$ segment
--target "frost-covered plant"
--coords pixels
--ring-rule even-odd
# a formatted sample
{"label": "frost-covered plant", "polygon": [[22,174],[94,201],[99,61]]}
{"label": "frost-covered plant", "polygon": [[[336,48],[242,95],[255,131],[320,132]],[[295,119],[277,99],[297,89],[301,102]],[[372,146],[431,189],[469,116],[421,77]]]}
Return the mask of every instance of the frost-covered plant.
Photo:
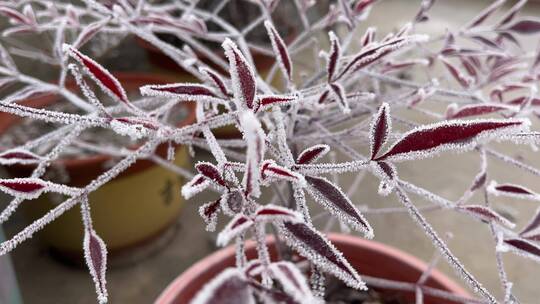
{"label": "frost-covered plant", "polygon": [[[480,298],[473,300],[423,287],[424,275],[417,284],[399,285],[415,292],[420,304],[424,293],[460,302],[491,303],[516,303],[500,252],[510,251],[540,261],[540,212],[534,215],[527,226],[521,229],[489,207],[490,195],[506,195],[540,202],[540,195],[520,185],[489,181],[487,158],[491,156],[539,177],[540,170],[495,150],[493,140],[534,146],[540,133],[530,131],[529,114],[537,115],[540,102],[535,84],[540,78],[540,53],[522,48],[521,37],[540,33],[540,20],[517,16],[526,1],[519,1],[497,19],[494,15],[506,1],[496,1],[460,28],[429,37],[418,32],[418,23],[429,23],[429,11],[435,1],[423,0],[415,19],[395,31],[380,37],[372,26],[363,33],[358,29],[377,2],[373,0],[320,2],[305,0],[263,0],[241,1],[241,5],[254,7],[257,12],[246,25],[234,26],[219,13],[237,1],[201,1],[85,0],[79,5],[47,0],[1,1],[0,11],[12,24],[2,32],[9,47],[0,47],[1,84],[18,83],[18,88],[1,98],[0,111],[57,124],[55,130],[14,147],[1,147],[0,164],[32,164],[36,166],[30,177],[0,180],[0,189],[15,197],[0,214],[0,223],[6,222],[22,202],[52,191],[68,198],[0,246],[0,254],[6,254],[69,209],[79,205],[85,227],[84,252],[101,303],[107,302],[105,244],[93,229],[88,195],[141,159],[148,159],[191,179],[181,190],[186,199],[208,189],[219,193],[219,198],[201,206],[200,213],[210,230],[215,230],[220,212],[231,218],[216,238],[220,247],[234,241],[237,250],[236,268],[227,269],[200,291],[193,303],[254,303],[255,297],[269,302],[312,303],[323,301],[325,273],[333,275],[352,288],[366,289],[366,282],[314,224],[308,205],[309,197],[338,219],[344,229],[351,228],[372,239],[374,232],[366,218],[335,180],[338,174],[355,172],[354,190],[366,172],[380,179],[379,194],[386,196],[393,193],[447,261]],[[135,35],[156,47],[201,82],[160,85],[149,84],[140,88],[143,99],[131,101],[120,82],[81,48],[86,45],[95,46],[128,35]],[[478,219],[491,228],[504,299],[496,299],[461,263],[410,199],[411,192],[434,204],[432,209],[444,209]],[[452,201],[400,178],[395,165],[450,152],[477,151],[481,161],[479,171],[458,201]],[[44,172],[70,147],[114,155],[120,160],[85,187],[73,187],[45,179]],[[209,149],[215,160],[195,164],[196,175],[174,165],[170,154],[167,160],[153,153],[161,143],[173,143]],[[136,150],[92,144],[78,139],[82,131],[98,126],[143,142]],[[52,84],[20,72],[12,56],[37,59],[59,67],[58,81]],[[37,93],[50,92],[61,95],[79,109],[74,113],[32,108],[18,102]],[[308,260],[306,268],[291,260],[272,261],[264,235],[271,224],[282,242]],[[181,128],[167,123],[166,118],[176,104],[196,101],[197,122]],[[291,37],[282,37],[271,13],[283,5],[291,5],[291,19],[301,20]],[[18,38],[22,34],[53,36],[51,48],[25,48]],[[240,139],[217,139],[211,130],[231,124],[243,133]],[[265,76],[254,67],[254,52],[277,58]],[[245,254],[246,239],[255,239],[258,259],[248,261]],[[87,83],[90,78],[116,104],[105,103]],[[180,49],[160,39],[159,34],[174,35],[185,43]],[[415,122],[400,116],[413,111],[430,119],[428,123]],[[65,88],[66,78],[73,77],[80,88],[82,96]],[[266,44],[249,39],[251,31],[267,32]],[[302,69],[295,66],[295,57],[309,57],[313,65]],[[428,105],[434,101],[448,105],[444,114],[430,109]],[[485,194],[483,203],[469,202],[476,191]],[[333,152],[341,152],[352,160],[337,163]],[[207,44],[212,42],[222,44],[224,56]],[[366,154],[352,145],[360,142],[370,151]],[[362,208],[363,212],[402,211]],[[398,77],[409,72],[412,81]],[[45,143],[54,143],[45,149],[37,149]],[[321,56],[327,66],[319,66]]]}

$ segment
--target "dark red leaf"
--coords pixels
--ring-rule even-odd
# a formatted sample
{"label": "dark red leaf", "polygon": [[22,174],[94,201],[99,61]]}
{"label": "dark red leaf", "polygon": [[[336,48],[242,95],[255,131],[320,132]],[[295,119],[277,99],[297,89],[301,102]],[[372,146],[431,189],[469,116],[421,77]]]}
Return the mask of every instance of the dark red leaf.
{"label": "dark red leaf", "polygon": [[205,73],[213,83],[215,87],[217,87],[223,96],[226,97],[230,96],[231,94],[225,85],[225,83],[221,76],[218,73],[207,68],[200,68],[201,72]]}
{"label": "dark red leaf", "polygon": [[65,47],[69,54],[81,64],[85,67],[86,71],[87,71],[101,88],[115,98],[124,103],[130,105],[128,98],[124,89],[116,78],[104,68],[96,62],[87,56],[83,54],[74,48],[70,46],[66,45]]}
{"label": "dark red leaf", "polygon": [[85,259],[91,275],[94,281],[100,303],[105,303],[107,298],[106,282],[105,275],[107,259],[107,252],[105,244],[101,238],[92,230],[85,230],[84,244]]}
{"label": "dark red leaf", "polygon": [[525,120],[476,120],[468,121],[456,120],[454,121],[445,121],[441,123],[422,126],[407,133],[400,139],[382,156],[374,160],[384,160],[390,158],[394,160],[412,158],[423,158],[443,150],[454,149],[465,149],[474,147],[476,139],[487,137],[492,138],[518,128],[528,126]]}
{"label": "dark red leaf", "polygon": [[255,303],[250,286],[244,275],[239,269],[232,268],[228,268],[219,274],[201,289],[190,303],[193,304],[235,304],[244,303],[248,304]]}
{"label": "dark red leaf", "polygon": [[254,73],[250,65],[234,43],[227,38],[223,44],[223,48],[225,49],[225,53],[229,61],[231,78],[232,79],[235,97],[242,101],[243,105],[250,109],[254,109],[255,103],[254,105],[256,90],[256,85]]}
{"label": "dark red leaf", "polygon": [[540,32],[540,20],[534,19],[525,19],[517,21],[516,22],[504,29],[506,30],[514,32],[520,34],[535,34],[539,32]]}
{"label": "dark red leaf", "polygon": [[516,110],[512,108],[504,105],[498,104],[475,104],[471,105],[467,105],[455,110],[450,116],[446,117],[450,119],[463,118],[473,116],[483,115],[509,110]]}
{"label": "dark red leaf", "polygon": [[331,273],[343,281],[349,286],[355,288],[362,288],[364,284],[356,272],[337,249],[322,235],[314,229],[304,223],[290,223],[286,222],[278,226],[287,244],[297,250],[304,256],[317,266],[326,271]]}
{"label": "dark red leaf", "polygon": [[0,188],[6,192],[10,194],[16,195],[20,194],[21,195],[37,194],[46,188],[46,184],[42,180],[33,178],[15,178],[13,179],[0,179]]}
{"label": "dark red leaf", "polygon": [[371,159],[374,159],[382,146],[386,143],[389,133],[391,129],[391,120],[389,110],[389,106],[387,103],[383,103],[379,109],[377,113],[373,118],[371,123],[370,134],[370,139]]}
{"label": "dark red leaf", "polygon": [[329,152],[330,148],[328,145],[323,144],[319,144],[310,147],[302,151],[298,157],[296,163],[299,164],[305,164],[312,163],[319,159]]}
{"label": "dark red leaf", "polygon": [[506,239],[505,238],[504,243],[521,251],[536,257],[536,258],[540,258],[540,247],[528,241],[521,239]]}
{"label": "dark red leaf", "polygon": [[338,67],[338,63],[341,55],[341,48],[339,40],[337,36],[332,32],[329,33],[331,45],[330,51],[328,57],[327,70],[327,74],[328,82],[331,83],[335,73]]}
{"label": "dark red leaf", "polygon": [[356,229],[364,231],[366,237],[370,238],[373,234],[372,228],[345,194],[335,185],[324,178],[321,177],[305,176],[307,183],[316,191],[309,193],[314,196],[315,200],[320,203],[329,211],[335,215],[340,219],[344,220]]}
{"label": "dark red leaf", "polygon": [[292,63],[286,46],[283,40],[271,22],[267,21],[264,23],[271,41],[271,42],[275,55],[280,57],[278,61],[282,69],[284,74],[290,82],[292,79]]}
{"label": "dark red leaf", "polygon": [[208,178],[208,179],[217,183],[222,186],[226,187],[226,184],[222,176],[217,167],[212,164],[205,162],[200,162],[195,165],[196,170],[201,174]]}
{"label": "dark red leaf", "polygon": [[506,226],[512,228],[514,227],[514,224],[509,221],[494,211],[487,207],[478,205],[468,205],[464,206],[461,206],[457,208],[466,212],[483,221],[490,222],[495,222]]}

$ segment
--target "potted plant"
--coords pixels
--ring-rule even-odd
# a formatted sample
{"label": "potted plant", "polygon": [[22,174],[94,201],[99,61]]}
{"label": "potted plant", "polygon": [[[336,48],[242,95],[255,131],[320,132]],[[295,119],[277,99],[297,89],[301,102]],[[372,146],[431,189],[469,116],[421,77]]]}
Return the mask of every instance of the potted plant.
{"label": "potted plant", "polygon": [[[504,1],[496,1],[461,28],[430,36],[421,33],[418,24],[428,22],[433,1],[422,1],[414,20],[379,38],[374,27],[360,32],[358,26],[376,4],[374,0],[337,1],[319,18],[309,19],[311,1],[294,1],[302,25],[298,36],[287,45],[276,28],[271,12],[280,4],[276,1],[257,1],[260,14],[242,29],[226,28],[220,34],[228,75],[221,75],[188,49],[180,50],[156,37],[151,28],[140,25],[140,17],[161,11],[167,18],[172,5],[185,14],[220,22],[219,8],[209,11],[192,4],[119,1],[105,4],[88,0],[79,9],[104,22],[103,29],[129,32],[151,43],[203,83],[148,84],[140,87],[142,96],[160,98],[162,102],[132,102],[119,79],[72,44],[63,44],[66,63],[62,69],[72,73],[93,111],[74,113],[33,108],[13,101],[14,97],[0,101],[0,111],[69,126],[56,128],[50,134],[63,134],[46,152],[37,153],[30,141],[1,152],[0,159],[5,165],[32,163],[38,166],[30,177],[0,179],[0,189],[15,198],[0,215],[4,222],[21,202],[49,193],[62,194],[65,200],[17,234],[0,244],[0,254],[5,254],[74,207],[80,207],[84,233],[83,250],[101,304],[107,302],[106,275],[107,249],[92,220],[92,194],[139,161],[159,154],[159,146],[169,142],[206,148],[213,161],[201,161],[194,165],[195,172],[180,190],[186,200],[205,190],[217,192],[215,199],[200,206],[200,214],[211,232],[220,225],[217,245],[235,245],[215,254],[186,272],[164,292],[158,303],[310,303],[327,302],[438,303],[514,303],[518,300],[503,263],[502,254],[509,251],[538,262],[540,213],[524,216],[530,223],[518,228],[492,205],[491,199],[500,196],[539,201],[539,193],[511,181],[493,182],[488,158],[492,157],[537,176],[540,172],[535,166],[502,152],[509,147],[517,152],[521,144],[534,147],[539,133],[531,131],[530,114],[537,110],[536,91],[540,62],[537,50],[527,53],[520,36],[540,33],[540,20],[518,15],[525,1],[518,2],[497,19],[494,13],[502,9]],[[80,129],[97,127],[138,139],[141,145],[123,152],[120,160],[87,184],[75,186],[47,179],[38,168],[46,166],[78,138]],[[440,209],[472,218],[488,228],[493,242],[502,295],[499,300],[460,261],[422,212]],[[376,234],[364,213],[409,213],[440,253],[429,266],[401,252],[370,241],[325,232],[337,221],[344,231],[357,230],[368,240]],[[403,179],[400,173],[424,159],[433,159],[449,152],[472,153],[478,157],[478,169],[457,201]],[[360,207],[352,203],[337,176],[353,173],[350,193],[357,189],[364,173],[377,178],[379,186],[374,191],[386,198],[395,197],[403,208]],[[275,55],[274,72],[265,78],[256,72],[246,35],[259,24],[268,34],[268,47]],[[180,127],[163,121],[177,104],[195,101],[196,123]],[[433,269],[438,259],[447,261],[478,298],[474,298]],[[230,124],[242,131],[242,139],[217,139],[212,130]],[[4,52],[2,73],[17,76],[8,53]],[[294,58],[314,55],[313,65],[299,69]],[[21,22],[17,4],[0,10]],[[421,208],[413,203],[411,193],[434,205]],[[315,217],[332,216],[325,228],[316,227]],[[271,81],[278,71],[283,77],[285,85],[277,88]],[[321,38],[330,42],[326,49],[311,38],[322,31]],[[162,157],[160,163],[177,173],[184,172]],[[106,103],[95,95],[101,90],[116,103]],[[85,75],[98,85],[96,90],[85,84]],[[313,216],[313,205],[321,206],[322,214]],[[335,152],[340,152],[351,160],[338,160]],[[318,69],[319,55],[327,65]],[[402,292],[395,298],[388,298],[396,289]],[[207,36],[215,38],[218,33],[208,31]],[[275,233],[273,238],[266,235],[269,228]],[[193,37],[179,36],[192,43]]]}

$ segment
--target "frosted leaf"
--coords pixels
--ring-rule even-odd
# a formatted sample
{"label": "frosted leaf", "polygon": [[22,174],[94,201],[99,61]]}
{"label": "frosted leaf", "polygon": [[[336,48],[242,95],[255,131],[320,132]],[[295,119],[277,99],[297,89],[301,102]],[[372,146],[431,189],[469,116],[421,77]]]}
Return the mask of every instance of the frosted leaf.
{"label": "frosted leaf", "polygon": [[535,260],[535,261],[540,262],[540,246],[532,242],[528,241],[524,239],[516,238],[512,238],[510,239],[505,239],[497,245],[497,251],[506,252],[510,251],[518,255]]}
{"label": "frosted leaf", "polygon": [[457,108],[450,111],[447,110],[447,119],[463,118],[473,116],[485,115],[498,112],[505,111],[517,112],[518,108],[502,104],[488,104],[485,103],[481,104],[467,105],[460,108]]}
{"label": "frosted leaf", "polygon": [[328,86],[331,88],[333,94],[338,102],[339,105],[342,109],[343,113],[347,114],[351,112],[349,105],[346,94],[345,90],[341,84],[335,83],[333,83]]}
{"label": "frosted leaf", "polygon": [[193,304],[255,304],[255,300],[250,289],[247,279],[244,274],[240,269],[232,268],[227,268],[214,278],[201,289],[190,303]]}
{"label": "frosted leaf", "polygon": [[515,224],[498,214],[498,213],[487,207],[479,205],[468,205],[464,206],[460,206],[456,208],[459,210],[465,212],[482,221],[489,222],[493,222],[505,226],[509,228],[514,228]]}
{"label": "frosted leaf", "polygon": [[235,44],[231,40],[227,38],[222,45],[225,51],[225,54],[229,61],[231,78],[233,87],[234,98],[239,102],[240,107],[246,107],[252,110],[255,106],[255,101],[256,87],[255,76],[253,69]]}
{"label": "frosted leaf", "polygon": [[99,303],[107,303],[108,296],[106,286],[106,274],[107,254],[107,250],[105,244],[101,238],[96,234],[94,230],[85,229],[85,234],[83,244],[85,260],[94,281]]}
{"label": "frosted leaf", "polygon": [[269,269],[271,276],[278,280],[285,291],[287,293],[300,303],[320,303],[321,301],[314,297],[307,283],[306,278],[294,264],[290,262],[283,261],[270,264]]}
{"label": "frosted leaf", "polygon": [[199,208],[199,213],[207,225],[206,228],[207,231],[215,231],[216,225],[217,225],[218,213],[220,209],[220,205],[221,199],[217,199],[219,200],[209,202],[203,205]]}
{"label": "frosted leaf", "polygon": [[341,48],[340,43],[338,38],[333,32],[329,32],[329,34],[331,45],[327,61],[327,74],[328,82],[331,83],[334,77],[335,72],[337,71],[339,67],[338,64],[340,59],[341,53]]}
{"label": "frosted leaf", "polygon": [[305,186],[305,181],[304,176],[293,171],[289,169],[278,165],[272,160],[267,160],[262,163],[261,169],[261,177],[264,182],[270,178],[286,180],[292,182],[298,183],[301,187]]}
{"label": "frosted leaf", "polygon": [[394,165],[390,163],[386,162],[372,162],[373,170],[376,176],[378,176],[381,180],[378,190],[378,194],[385,196],[389,195],[395,187],[397,183],[397,171]]}
{"label": "frosted leaf", "polygon": [[260,168],[265,152],[265,135],[260,123],[253,112],[249,111],[243,111],[239,118],[241,127],[247,144],[246,161],[246,166],[243,183],[246,194],[250,194],[256,197],[260,196],[260,187],[259,182],[260,172]]}
{"label": "frosted leaf", "polygon": [[282,71],[286,78],[290,81],[292,80],[292,71],[293,73],[292,63],[288,52],[287,47],[283,40],[271,22],[268,20],[264,22],[264,26],[266,27],[268,35],[269,36],[274,53],[277,57],[279,65]]}
{"label": "frosted leaf", "polygon": [[318,100],[317,104],[323,104],[326,100],[327,99],[330,92],[329,90],[325,90],[320,96]]}
{"label": "frosted leaf", "polygon": [[389,105],[387,103],[383,103],[379,109],[379,111],[373,116],[370,129],[370,139],[371,159],[374,159],[381,148],[386,142],[389,134],[391,130],[391,121]]}
{"label": "frosted leaf", "polygon": [[208,68],[202,67],[203,68],[199,68],[200,72],[204,73],[213,84],[221,93],[223,97],[227,97],[232,96],[232,95],[227,88],[223,79],[218,73]]}
{"label": "frosted leaf", "polygon": [[194,178],[182,186],[181,192],[184,198],[188,199],[201,192],[205,190],[210,185],[210,181],[207,179],[201,174],[196,174]]}
{"label": "frosted leaf", "polygon": [[210,163],[206,162],[198,162],[195,166],[195,168],[199,173],[207,178],[207,179],[224,187],[227,187],[224,179],[223,178],[221,173],[218,168],[214,165]]}
{"label": "frosted leaf", "polygon": [[364,68],[380,59],[397,50],[405,46],[413,43],[420,42],[427,40],[427,36],[421,35],[413,35],[409,36],[403,37],[398,37],[379,44],[376,44],[367,48],[356,55],[353,58],[345,67],[336,78],[337,79],[342,77],[349,72],[353,72],[360,69]]}
{"label": "frosted leaf", "polygon": [[502,195],[503,196],[513,197],[522,199],[535,200],[540,200],[540,195],[529,189],[520,185],[512,184],[499,184],[495,181],[492,181],[487,188],[488,192],[496,196]]}
{"label": "frosted leaf", "polygon": [[202,101],[219,102],[223,102],[223,100],[217,98],[212,89],[204,85],[191,83],[173,83],[175,84],[155,85],[145,85],[140,88],[141,95],[146,96],[171,97],[183,101]]}
{"label": "frosted leaf", "polygon": [[109,95],[114,99],[119,101],[133,108],[128,98],[124,89],[118,80],[108,71],[92,59],[78,51],[73,47],[67,44],[64,44],[62,49],[83,66],[87,74]]}
{"label": "frosted leaf", "polygon": [[302,216],[298,213],[290,209],[275,205],[269,204],[258,208],[255,212],[255,221],[259,222],[263,221],[268,222],[282,221],[293,222],[298,222],[302,221]]}
{"label": "frosted leaf", "polygon": [[336,249],[322,234],[307,224],[303,223],[284,223],[276,225],[280,233],[286,243],[324,271],[332,274],[341,280],[349,287],[357,289],[366,289],[367,287],[355,270],[343,256],[341,252]]}
{"label": "frosted leaf", "polygon": [[540,224],[540,208],[538,208],[535,214],[528,223],[521,231],[519,234],[523,237],[529,239],[533,236],[537,236],[538,238],[539,239],[533,238],[531,239],[536,240],[540,240],[540,234],[538,230],[539,230]]}
{"label": "frosted leaf", "polygon": [[439,123],[424,125],[406,133],[383,155],[373,160],[383,160],[400,161],[424,158],[430,157],[446,150],[455,150],[462,151],[469,150],[475,147],[480,143],[495,139],[498,140],[504,135],[512,134],[527,130],[530,123],[528,120],[515,119],[480,119],[476,120],[464,120],[444,121]]}
{"label": "frosted leaf", "polygon": [[48,191],[47,183],[40,179],[36,178],[15,178],[11,179],[0,179],[0,190],[10,195],[24,199],[34,199],[40,196],[44,191]]}
{"label": "frosted leaf", "polygon": [[360,44],[363,48],[364,47],[370,44],[375,40],[376,32],[376,28],[372,27],[368,27],[361,39],[360,40]]}
{"label": "frosted leaf", "polygon": [[324,144],[318,144],[307,148],[301,152],[296,161],[297,164],[307,164],[315,162],[319,159],[323,157],[325,155],[330,151],[330,147],[328,145]]}
{"label": "frosted leaf", "polygon": [[259,97],[258,95],[258,100],[257,107],[255,112],[258,112],[266,110],[271,108],[274,106],[290,105],[298,100],[298,96],[292,95],[260,95]]}
{"label": "frosted leaf", "polygon": [[96,35],[100,32],[109,21],[109,19],[103,19],[105,20],[100,20],[89,24],[83,28],[83,29],[79,34],[77,38],[73,44],[73,47],[77,49],[81,48],[84,45]]}
{"label": "frosted leaf", "polygon": [[349,224],[355,229],[359,231],[363,231],[367,238],[373,238],[373,230],[365,218],[361,215],[359,211],[352,203],[342,190],[335,185],[324,178],[321,177],[305,176],[306,181],[310,187],[306,188],[310,194],[319,203],[339,219]]}
{"label": "frosted leaf", "polygon": [[217,246],[224,246],[228,244],[232,239],[242,234],[248,229],[253,226],[254,223],[252,219],[248,218],[245,214],[240,214],[236,215],[218,235],[217,240]]}
{"label": "frosted leaf", "polygon": [[34,164],[43,159],[34,153],[30,151],[20,148],[15,148],[1,152],[0,153],[0,165],[27,164]]}
{"label": "frosted leaf", "polygon": [[440,56],[439,59],[445,66],[454,79],[464,88],[469,88],[475,82],[474,79],[463,73],[462,71],[449,61],[444,58],[444,57]]}

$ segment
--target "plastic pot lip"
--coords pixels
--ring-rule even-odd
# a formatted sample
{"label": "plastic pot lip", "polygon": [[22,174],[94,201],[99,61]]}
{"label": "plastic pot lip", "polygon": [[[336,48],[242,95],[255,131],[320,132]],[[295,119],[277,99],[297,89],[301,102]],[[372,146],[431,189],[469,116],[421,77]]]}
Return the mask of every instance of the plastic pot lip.
{"label": "plastic pot lip", "polygon": [[[167,77],[159,74],[138,72],[111,72],[116,77],[128,91],[130,87],[136,87],[147,84],[160,84],[173,83],[176,81],[171,77]],[[82,170],[86,167],[98,166],[109,160],[111,157],[104,154],[97,154],[86,157],[68,158],[54,161],[67,168],[68,171],[77,170]],[[41,108],[57,102],[59,96],[55,93],[46,93],[31,97],[17,103],[36,108]],[[0,137],[11,127],[19,122],[20,118],[12,114],[2,112],[0,115]],[[192,124],[196,122],[195,103],[189,102],[184,105],[188,110],[188,116],[180,122],[176,127],[181,127]],[[72,89],[76,88],[76,84],[72,81],[66,83],[66,87]],[[19,165],[22,167],[27,167],[32,165]],[[139,146],[134,146],[130,148],[136,148]]]}
{"label": "plastic pot lip", "polygon": [[[218,268],[236,255],[234,245],[217,251],[197,262],[190,267],[169,284],[159,296],[154,304],[172,304],[179,295],[194,288],[201,289],[203,284],[191,283],[207,272],[215,272],[215,268]],[[339,248],[346,247],[349,249],[362,248],[362,250],[375,251],[385,258],[390,259],[398,260],[406,267],[411,267],[422,271],[428,267],[426,263],[415,257],[398,249],[383,244],[378,242],[364,239],[349,235],[337,233],[331,233],[326,236]],[[441,286],[440,288],[447,291],[460,296],[467,297],[471,296],[467,291],[445,275],[436,269],[433,269],[430,274],[430,278]],[[256,244],[252,241],[248,241],[246,245],[246,250],[253,250]],[[269,236],[266,242],[273,243],[274,241],[273,237]],[[350,261],[353,267],[356,265]]]}

